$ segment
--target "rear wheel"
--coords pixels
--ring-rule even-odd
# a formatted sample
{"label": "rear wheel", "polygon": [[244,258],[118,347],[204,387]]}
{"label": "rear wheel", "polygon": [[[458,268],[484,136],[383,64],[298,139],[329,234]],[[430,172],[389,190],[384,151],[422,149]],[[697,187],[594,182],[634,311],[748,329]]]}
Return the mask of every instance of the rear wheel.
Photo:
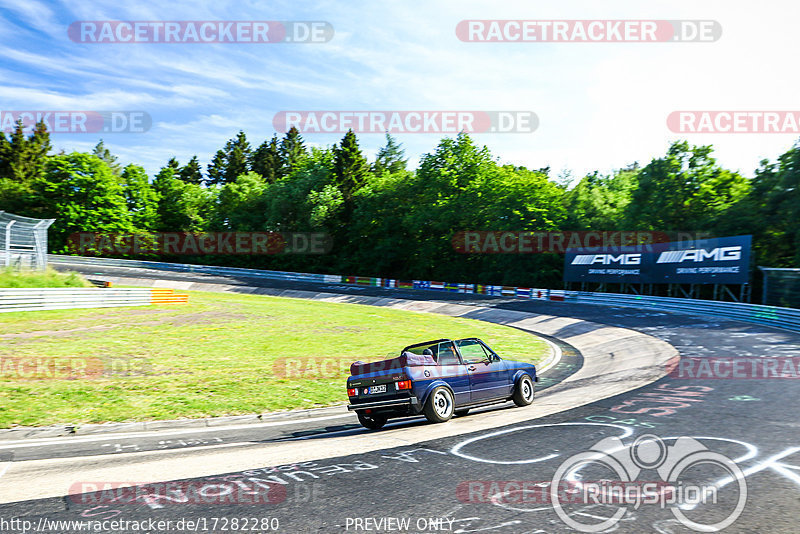
{"label": "rear wheel", "polygon": [[381,428],[385,425],[388,420],[388,417],[381,415],[367,415],[359,412],[357,413],[358,419],[361,425],[368,429],[372,430],[376,430]]}
{"label": "rear wheel", "polygon": [[432,391],[427,400],[424,407],[423,412],[428,421],[435,423],[440,423],[448,421],[453,415],[454,411],[454,399],[450,390],[443,386],[439,386]]}
{"label": "rear wheel", "polygon": [[516,405],[520,407],[530,405],[534,399],[534,385],[529,375],[523,375],[518,381],[513,396],[513,400]]}

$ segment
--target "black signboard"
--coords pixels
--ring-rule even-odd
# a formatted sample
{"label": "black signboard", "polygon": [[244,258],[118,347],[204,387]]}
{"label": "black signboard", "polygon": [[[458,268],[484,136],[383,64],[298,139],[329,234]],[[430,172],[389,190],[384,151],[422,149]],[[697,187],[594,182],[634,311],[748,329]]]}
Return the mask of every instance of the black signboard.
{"label": "black signboard", "polygon": [[752,235],[706,239],[681,243],[670,243],[668,248],[655,254],[651,272],[654,279],[661,283],[708,284],[746,284],[749,280],[749,266]]}
{"label": "black signboard", "polygon": [[628,249],[616,248],[594,252],[565,252],[564,280],[568,282],[632,283],[651,283],[646,263],[651,259],[648,252],[643,252],[640,248],[632,247]]}
{"label": "black signboard", "polygon": [[616,248],[612,250],[602,250],[590,253],[569,251],[565,254],[564,280],[568,282],[718,284],[743,284],[748,282],[751,239],[750,235],[658,244],[645,247]]}

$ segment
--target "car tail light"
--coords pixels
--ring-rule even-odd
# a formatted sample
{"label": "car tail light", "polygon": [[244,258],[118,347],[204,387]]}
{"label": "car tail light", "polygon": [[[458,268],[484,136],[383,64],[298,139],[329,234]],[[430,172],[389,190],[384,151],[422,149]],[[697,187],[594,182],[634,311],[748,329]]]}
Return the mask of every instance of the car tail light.
{"label": "car tail light", "polygon": [[348,391],[348,396],[351,397],[357,396],[357,392],[356,388],[348,388],[347,393]]}
{"label": "car tail light", "polygon": [[400,381],[396,382],[396,389],[399,390],[404,390],[411,389],[412,385],[411,384],[411,380],[402,380],[404,381]]}

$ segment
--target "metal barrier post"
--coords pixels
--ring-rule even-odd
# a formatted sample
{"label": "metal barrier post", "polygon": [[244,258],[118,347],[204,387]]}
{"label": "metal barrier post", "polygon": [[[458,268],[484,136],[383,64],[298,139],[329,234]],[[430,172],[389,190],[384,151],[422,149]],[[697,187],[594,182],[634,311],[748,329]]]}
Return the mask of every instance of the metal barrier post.
{"label": "metal barrier post", "polygon": [[11,220],[7,224],[5,230],[5,241],[6,263],[6,267],[10,267],[11,261],[11,235],[10,231],[12,227],[16,221]]}

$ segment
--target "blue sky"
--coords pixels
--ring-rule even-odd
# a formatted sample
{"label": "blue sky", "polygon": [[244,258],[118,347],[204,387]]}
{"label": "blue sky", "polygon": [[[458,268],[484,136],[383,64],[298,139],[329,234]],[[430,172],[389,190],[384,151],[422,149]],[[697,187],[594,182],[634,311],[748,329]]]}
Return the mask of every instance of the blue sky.
{"label": "blue sky", "polygon": [[[511,1],[498,4],[464,1],[414,2],[293,2],[254,0],[195,2],[56,0],[0,0],[0,110],[145,110],[153,119],[153,127],[145,134],[106,134],[103,141],[125,163],[140,163],[152,174],[173,155],[183,163],[196,153],[204,163],[241,128],[254,145],[273,134],[272,117],[281,110],[531,110],[538,114],[541,126],[532,134],[474,134],[501,161],[536,168],[550,166],[555,174],[567,170],[577,177],[596,169],[603,172],[664,154],[669,143],[679,137],[668,130],[665,117],[673,110],[800,110],[798,98],[800,34],[796,29],[800,6],[791,0],[763,2],[723,1]],[[714,19],[722,24],[722,38],[714,43],[467,43],[457,40],[454,27],[463,19]],[[326,44],[82,44],[69,40],[67,26],[79,20],[320,20],[332,23],[336,36]],[[761,158],[776,158],[796,141],[792,134],[685,135],[692,144],[714,144],[720,163],[750,176]],[[398,134],[414,166],[420,154],[433,150],[441,136],[434,134]],[[55,134],[52,141],[55,149],[90,150],[99,139],[99,134]],[[381,134],[359,135],[363,149],[371,157],[384,141]],[[310,146],[335,143],[342,134],[307,134]]]}

